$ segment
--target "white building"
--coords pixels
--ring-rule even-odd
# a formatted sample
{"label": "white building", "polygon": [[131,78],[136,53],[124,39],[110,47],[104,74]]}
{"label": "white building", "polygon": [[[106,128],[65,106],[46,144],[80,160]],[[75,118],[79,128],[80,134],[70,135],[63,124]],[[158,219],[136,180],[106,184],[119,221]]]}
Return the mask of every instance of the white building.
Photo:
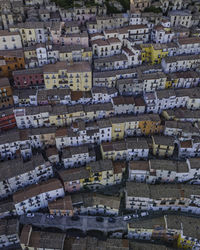
{"label": "white building", "polygon": [[96,161],[96,156],[94,150],[90,150],[89,151],[88,146],[83,145],[85,146],[80,146],[70,147],[63,149],[62,153],[62,157],[61,157],[63,164],[65,168],[75,167],[77,166],[84,165],[87,163],[94,161]]}
{"label": "white building", "polygon": [[13,195],[13,199],[18,216],[19,215],[21,215],[25,213],[37,211],[38,209],[47,207],[48,206],[48,202],[64,196],[64,191],[63,187],[61,183],[58,179],[51,179],[47,181],[40,184],[34,185],[31,186],[23,190],[19,191]]}
{"label": "white building", "polygon": [[200,62],[200,55],[183,55],[179,56],[170,56],[163,58],[161,64],[164,72],[167,73],[175,72],[179,71],[183,71],[192,70],[198,67],[198,66]]}
{"label": "white building", "polygon": [[24,188],[26,186],[43,181],[53,176],[53,170],[51,165],[49,162],[45,162],[41,154],[33,157],[30,161],[23,163],[22,159],[17,159],[5,162],[3,162],[0,171],[1,171],[0,192],[0,197],[5,197],[20,189]]}

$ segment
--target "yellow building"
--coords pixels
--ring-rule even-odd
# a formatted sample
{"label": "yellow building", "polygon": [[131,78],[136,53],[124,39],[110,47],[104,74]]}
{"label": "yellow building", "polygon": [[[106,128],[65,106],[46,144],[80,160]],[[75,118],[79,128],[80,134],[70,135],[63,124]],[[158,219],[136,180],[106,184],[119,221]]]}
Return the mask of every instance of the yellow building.
{"label": "yellow building", "polygon": [[104,159],[108,159],[116,161],[119,160],[126,160],[127,158],[127,148],[126,143],[123,139],[122,141],[110,142],[103,142],[100,147],[103,160]]}
{"label": "yellow building", "polygon": [[43,67],[44,81],[46,89],[61,88],[69,88],[73,91],[89,91],[92,87],[92,70],[90,65],[89,62],[79,62],[71,64],[68,64],[64,61],[60,62],[58,62],[55,64],[46,65]]}
{"label": "yellow building", "polygon": [[123,118],[119,117],[111,117],[110,119],[112,126],[112,140],[115,141],[113,140],[123,139],[125,134],[125,126],[126,120],[122,117]]}
{"label": "yellow building", "polygon": [[160,64],[162,59],[168,55],[168,49],[166,45],[164,44],[141,44],[141,50],[142,62],[148,62],[152,64]]}
{"label": "yellow building", "polygon": [[174,149],[174,139],[173,137],[165,136],[152,136],[152,144],[153,154],[157,156],[164,157],[168,157],[173,155]]}
{"label": "yellow building", "polygon": [[193,239],[189,239],[189,237],[188,236],[186,240],[186,237],[181,234],[180,233],[177,241],[177,247],[183,249],[193,249],[193,248],[195,244],[195,242],[191,240]]}
{"label": "yellow building", "polygon": [[30,46],[28,47],[24,47],[24,55],[25,59],[37,58],[36,49],[36,47],[34,46]]}

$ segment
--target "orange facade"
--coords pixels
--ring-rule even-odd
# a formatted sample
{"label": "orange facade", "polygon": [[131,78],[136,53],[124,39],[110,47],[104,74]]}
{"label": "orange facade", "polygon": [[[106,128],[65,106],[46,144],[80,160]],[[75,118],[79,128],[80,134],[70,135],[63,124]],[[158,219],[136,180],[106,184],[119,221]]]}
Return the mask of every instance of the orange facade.
{"label": "orange facade", "polygon": [[24,69],[25,67],[25,65],[24,54],[22,50],[11,50],[7,51],[0,51],[0,77],[8,77],[12,76],[12,71],[19,69]]}

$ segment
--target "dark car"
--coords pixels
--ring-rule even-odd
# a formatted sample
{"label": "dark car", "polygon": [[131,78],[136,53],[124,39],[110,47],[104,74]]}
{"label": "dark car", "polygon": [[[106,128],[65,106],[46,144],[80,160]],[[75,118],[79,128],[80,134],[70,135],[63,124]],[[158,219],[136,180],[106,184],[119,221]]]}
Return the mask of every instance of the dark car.
{"label": "dark car", "polygon": [[113,217],[109,217],[108,222],[113,223],[117,222],[115,221],[117,220]]}
{"label": "dark car", "polygon": [[96,221],[101,222],[105,221],[104,220],[104,218],[102,217],[96,217]]}
{"label": "dark car", "polygon": [[71,220],[76,221],[80,219],[81,218],[77,215],[75,215],[71,217]]}

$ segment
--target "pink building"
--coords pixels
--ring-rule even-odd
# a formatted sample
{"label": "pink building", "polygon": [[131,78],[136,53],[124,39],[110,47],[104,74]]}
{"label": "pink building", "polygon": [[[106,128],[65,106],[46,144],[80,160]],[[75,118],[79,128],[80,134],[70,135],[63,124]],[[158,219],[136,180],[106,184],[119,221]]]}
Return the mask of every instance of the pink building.
{"label": "pink building", "polygon": [[81,168],[76,168],[59,171],[59,175],[63,183],[65,191],[68,192],[75,192],[81,190],[83,186],[84,180],[89,178],[90,176],[90,174],[88,170],[87,171],[85,167],[79,167]]}

